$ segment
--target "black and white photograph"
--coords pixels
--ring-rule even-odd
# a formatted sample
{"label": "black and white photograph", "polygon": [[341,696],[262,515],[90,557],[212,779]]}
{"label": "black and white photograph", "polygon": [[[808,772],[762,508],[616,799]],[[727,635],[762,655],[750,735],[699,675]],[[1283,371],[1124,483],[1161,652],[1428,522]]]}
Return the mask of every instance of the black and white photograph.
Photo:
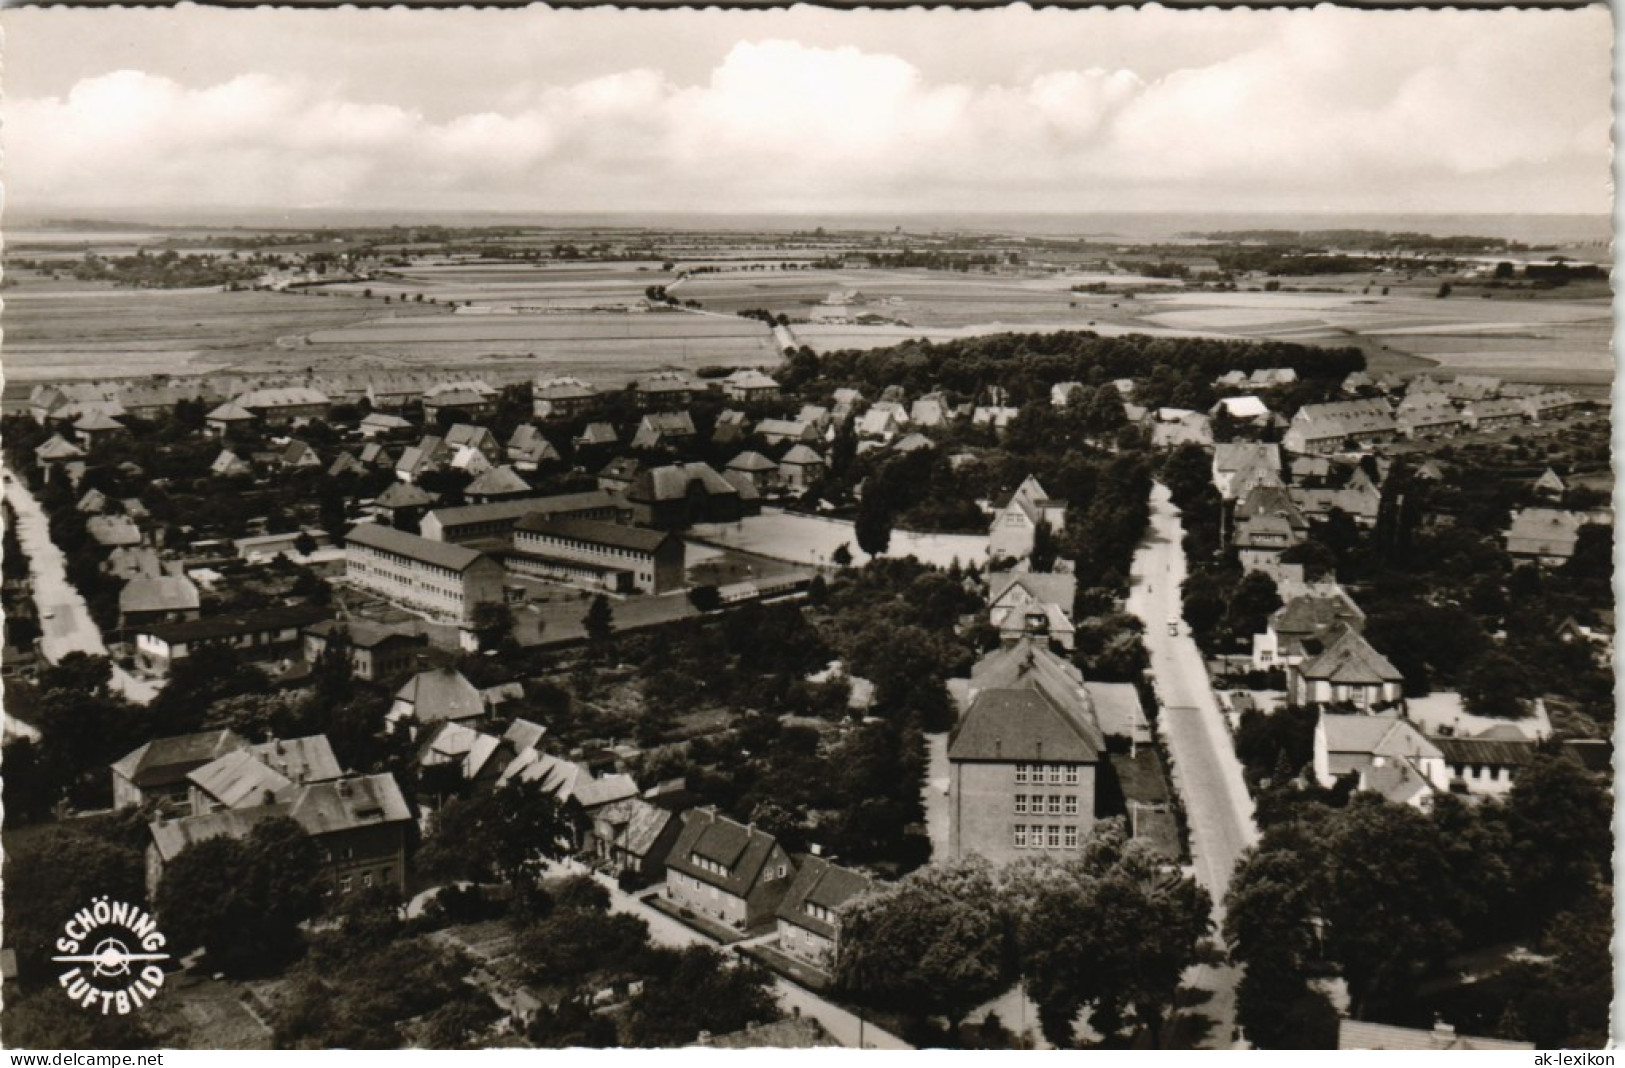
{"label": "black and white photograph", "polygon": [[229,1050],[667,1050],[1213,1050],[1522,1050],[1529,1066],[1614,1048],[1614,708],[1613,14],[1602,4],[1548,10],[1112,8],[842,9],[39,7],[4,10],[3,407],[0,1045],[9,1050],[137,1051],[124,1068]]}

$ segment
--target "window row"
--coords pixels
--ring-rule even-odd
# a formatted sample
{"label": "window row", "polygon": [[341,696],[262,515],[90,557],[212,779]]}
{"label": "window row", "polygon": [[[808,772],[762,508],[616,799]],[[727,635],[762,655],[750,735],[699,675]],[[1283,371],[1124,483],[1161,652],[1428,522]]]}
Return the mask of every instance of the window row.
{"label": "window row", "polygon": [[1037,825],[1015,824],[1013,832],[1013,844],[1017,848],[1077,849],[1079,841],[1079,828],[1075,825]]}
{"label": "window row", "polygon": [[1075,764],[1016,763],[1015,768],[1015,781],[1019,784],[1038,784],[1042,783],[1076,785],[1079,781],[1079,767]]}
{"label": "window row", "polygon": [[1077,795],[1037,795],[1015,794],[1014,799],[1014,810],[1016,814],[1026,814],[1077,815],[1079,810],[1079,801]]}

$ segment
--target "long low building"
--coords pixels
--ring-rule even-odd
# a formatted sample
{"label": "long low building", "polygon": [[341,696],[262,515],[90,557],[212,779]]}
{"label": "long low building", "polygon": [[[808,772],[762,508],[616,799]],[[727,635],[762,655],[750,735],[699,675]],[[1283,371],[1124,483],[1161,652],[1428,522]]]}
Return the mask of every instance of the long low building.
{"label": "long low building", "polygon": [[528,497],[485,504],[435,509],[425,514],[419,525],[420,535],[431,540],[461,544],[487,539],[507,539],[521,519],[534,514],[566,518],[601,520],[615,522],[630,519],[631,509],[613,495],[603,489],[542,497]]}
{"label": "long low building", "polygon": [[515,573],[598,587],[618,592],[662,593],[682,587],[685,575],[685,553],[683,540],[671,533],[590,520],[531,515],[517,523],[508,565]]}
{"label": "long low building", "polygon": [[471,548],[428,539],[380,524],[359,524],[346,535],[346,578],[351,584],[375,592],[397,606],[424,613],[437,620],[462,623],[471,621],[479,604],[504,602],[504,568],[496,559]]}
{"label": "long low building", "polygon": [[297,653],[301,645],[301,628],[332,617],[331,608],[312,605],[295,605],[209,617],[181,622],[147,624],[132,629],[138,662],[145,670],[166,675],[175,662],[186,658],[207,647],[228,647],[249,660],[269,660]]}

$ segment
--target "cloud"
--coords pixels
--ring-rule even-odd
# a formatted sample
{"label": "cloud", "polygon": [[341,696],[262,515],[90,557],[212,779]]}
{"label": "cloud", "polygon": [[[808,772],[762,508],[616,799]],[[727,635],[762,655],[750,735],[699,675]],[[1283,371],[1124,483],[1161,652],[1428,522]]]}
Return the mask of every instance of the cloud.
{"label": "cloud", "polygon": [[782,38],[738,42],[702,78],[683,85],[655,68],[626,69],[566,84],[512,87],[491,108],[432,118],[409,106],[371,100],[345,82],[312,75],[250,73],[198,88],[155,73],[121,70],[81,79],[64,95],[13,100],[7,108],[7,173],[13,205],[425,207],[560,210],[980,209],[1021,210],[1292,208],[1589,211],[1608,207],[1609,49],[1552,19],[1515,33],[1495,15],[1439,32],[1383,33],[1402,24],[1342,15],[1282,20],[1275,32],[1225,57],[1146,77],[1128,68],[1047,69],[1004,81],[929,79],[904,56],[850,46],[814,47]]}

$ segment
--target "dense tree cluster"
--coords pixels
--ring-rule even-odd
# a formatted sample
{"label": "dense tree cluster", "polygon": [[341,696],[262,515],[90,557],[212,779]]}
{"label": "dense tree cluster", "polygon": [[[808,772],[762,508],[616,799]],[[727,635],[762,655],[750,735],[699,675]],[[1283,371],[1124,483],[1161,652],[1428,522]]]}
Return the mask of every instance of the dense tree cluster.
{"label": "dense tree cluster", "polygon": [[1038,1007],[1045,1038],[1063,1049],[1077,1045],[1080,1021],[1110,1045],[1139,1032],[1156,1039],[1174,1007],[1182,973],[1200,958],[1200,947],[1209,930],[1211,902],[1194,881],[1170,869],[1145,846],[1129,841],[1120,819],[1101,823],[1076,859],[1026,859],[997,870],[980,857],[927,867],[858,899],[846,912],[836,972],[840,986],[852,999],[904,1014],[919,1026],[932,1017],[944,1018],[952,1035],[967,1013],[1020,979]]}
{"label": "dense tree cluster", "polygon": [[[1543,983],[1579,991],[1607,981],[1595,949],[1608,943],[1606,923],[1583,935],[1575,917],[1604,909],[1611,896],[1610,800],[1602,787],[1574,762],[1551,755],[1525,770],[1504,802],[1490,800],[1474,805],[1453,796],[1438,797],[1427,812],[1358,793],[1342,809],[1305,801],[1278,815],[1238,869],[1227,900],[1226,935],[1234,958],[1248,966],[1238,1003],[1241,1022],[1254,1042],[1273,1049],[1324,1045],[1335,1040],[1335,1019],[1313,981],[1334,975],[1345,981],[1354,1017],[1428,1026],[1438,1005],[1423,995],[1427,980],[1452,974],[1446,963],[1456,954],[1519,938],[1536,938],[1559,952],[1556,960],[1540,968]],[[1456,1026],[1479,1033],[1531,1038],[1541,1045],[1581,1045],[1607,1028],[1595,999],[1581,999],[1560,1013],[1532,1016],[1529,1008],[1544,997],[1539,984],[1490,987],[1484,998],[1457,1003]]]}

